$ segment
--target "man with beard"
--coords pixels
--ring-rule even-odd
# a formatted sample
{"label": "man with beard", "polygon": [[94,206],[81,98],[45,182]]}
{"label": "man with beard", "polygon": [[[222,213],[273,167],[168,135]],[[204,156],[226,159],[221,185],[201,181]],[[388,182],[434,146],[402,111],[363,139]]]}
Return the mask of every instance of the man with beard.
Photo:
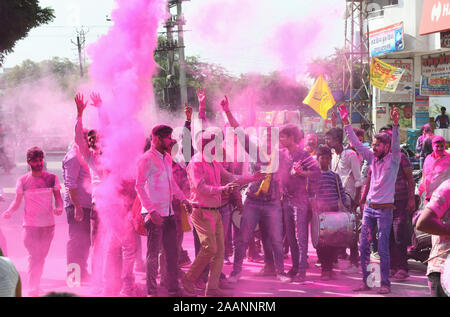
{"label": "man with beard", "polygon": [[[297,276],[300,281],[304,281],[306,277],[308,244],[308,208],[309,204],[315,205],[316,199],[317,186],[321,176],[319,166],[316,160],[306,151],[302,149],[300,145],[301,139],[301,134],[299,129],[294,124],[289,124],[281,128],[280,135],[280,142],[281,148],[286,149],[286,153],[289,158],[289,166],[291,166],[291,173],[284,181],[284,190],[283,203],[284,219],[287,239],[291,250],[292,260],[292,268],[287,274],[292,278]],[[312,210],[317,213],[316,207]]]}
{"label": "man with beard", "polygon": [[345,131],[350,142],[370,165],[372,170],[372,176],[366,205],[363,214],[360,245],[361,265],[363,276],[363,281],[362,285],[353,291],[365,291],[370,290],[372,285],[368,285],[369,272],[367,270],[370,252],[370,241],[376,225],[378,226],[379,235],[378,246],[378,251],[380,255],[381,275],[381,286],[378,293],[383,294],[390,293],[389,271],[390,267],[389,240],[393,218],[395,184],[400,162],[400,147],[399,124],[400,115],[397,108],[393,108],[390,115],[393,122],[392,141],[392,152],[390,152],[391,148],[391,140],[389,135],[385,133],[375,135],[372,145],[373,152],[367,149],[359,140],[355,134],[348,120],[348,110],[343,104],[339,108]]}
{"label": "man with beard", "polygon": [[[27,152],[27,162],[32,170],[18,179],[16,187],[16,195],[14,200],[9,207],[3,214],[4,218],[9,219],[12,215],[20,206],[23,197],[25,201],[24,227],[24,244],[29,253],[29,264],[28,273],[30,290],[29,295],[35,297],[39,296],[40,282],[46,257],[48,253],[54,234],[54,229],[55,223],[53,214],[58,216],[62,214],[63,203],[60,191],[61,187],[58,179],[56,175],[43,170],[44,164],[44,153],[39,147],[32,147]],[[53,206],[53,196],[55,200],[55,209]]]}
{"label": "man with beard", "polygon": [[143,154],[138,163],[138,167],[136,183],[136,190],[143,207],[142,213],[144,218],[147,235],[147,261],[146,265],[147,283],[147,292],[149,296],[158,296],[157,290],[156,279],[158,271],[158,257],[161,244],[166,256],[167,288],[169,296],[182,296],[183,294],[179,288],[178,279],[178,252],[176,223],[173,205],[172,204],[174,196],[183,204],[188,207],[188,203],[184,194],[179,188],[173,178],[172,163],[172,158],[168,152],[176,142],[172,137],[172,128],[165,125],[158,125],[153,128],[151,149]]}

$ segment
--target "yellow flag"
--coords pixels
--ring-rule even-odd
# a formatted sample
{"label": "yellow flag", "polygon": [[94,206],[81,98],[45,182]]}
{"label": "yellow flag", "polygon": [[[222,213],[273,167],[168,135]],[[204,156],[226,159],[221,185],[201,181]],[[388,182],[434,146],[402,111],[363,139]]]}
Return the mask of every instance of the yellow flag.
{"label": "yellow flag", "polygon": [[395,92],[399,82],[404,72],[404,70],[391,65],[384,62],[376,58],[372,58],[370,69],[370,80],[372,85],[378,89],[390,92]]}
{"label": "yellow flag", "polygon": [[318,113],[322,117],[326,120],[327,116],[328,110],[334,106],[335,101],[324,78],[320,75],[316,81],[313,87],[307,96],[303,101],[303,103],[308,105]]}

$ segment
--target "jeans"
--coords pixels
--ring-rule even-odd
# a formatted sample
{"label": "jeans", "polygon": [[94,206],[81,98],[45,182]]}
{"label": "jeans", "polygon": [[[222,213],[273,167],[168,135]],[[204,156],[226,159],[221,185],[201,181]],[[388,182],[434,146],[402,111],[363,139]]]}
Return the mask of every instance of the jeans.
{"label": "jeans", "polygon": [[232,205],[228,204],[219,209],[219,211],[222,217],[222,221],[224,234],[224,239],[225,247],[227,250],[227,245],[230,245],[230,240],[232,239],[231,232],[231,225]]}
{"label": "jeans", "polygon": [[40,282],[46,257],[48,254],[51,243],[54,236],[54,226],[44,227],[28,227],[24,227],[25,236],[24,237],[24,244],[29,254],[28,260],[29,264],[28,269],[29,284],[29,288],[33,291],[39,290]]}
{"label": "jeans", "polygon": [[441,273],[437,272],[433,272],[428,275],[428,283],[430,291],[431,297],[448,297],[444,291],[441,284]]}
{"label": "jeans", "polygon": [[192,222],[197,233],[201,244],[201,248],[190,268],[186,275],[187,279],[193,282],[199,278],[206,266],[210,263],[210,270],[208,282],[206,287],[208,290],[219,289],[219,282],[224,260],[224,236],[222,218],[218,210],[211,210],[194,208],[191,217]]}
{"label": "jeans", "polygon": [[393,215],[392,209],[373,209],[367,206],[366,207],[363,214],[361,233],[360,249],[361,259],[361,265],[363,277],[363,282],[367,284],[367,278],[369,274],[367,267],[370,261],[370,242],[373,238],[376,226],[378,226],[378,252],[380,256],[381,285],[390,287],[389,274],[390,264],[389,243],[389,239],[391,230]]}
{"label": "jeans", "polygon": [[303,274],[306,272],[307,266],[308,238],[308,202],[294,202],[286,199],[283,208],[285,215],[285,221],[286,235],[291,252],[292,260],[292,268],[297,271]]}
{"label": "jeans", "polygon": [[403,270],[408,271],[407,254],[407,247],[409,238],[408,233],[408,211],[406,210],[408,202],[408,200],[400,200],[395,202],[396,210],[393,211],[393,221],[392,228],[390,236],[390,253],[391,263],[390,268],[396,270]]}
{"label": "jeans", "polygon": [[82,279],[87,276],[87,263],[91,242],[91,223],[90,219],[91,215],[91,208],[83,208],[83,220],[79,222],[74,219],[74,206],[67,206],[66,211],[67,215],[69,239],[67,243],[67,264],[75,263],[79,265]]}
{"label": "jeans", "polygon": [[133,270],[136,257],[137,244],[134,229],[132,224],[129,220],[125,219],[123,228],[118,232],[110,231],[108,235],[106,251],[105,280],[105,296],[116,296],[121,289],[133,289],[135,280]]}
{"label": "jeans", "polygon": [[283,242],[283,225],[281,204],[279,200],[265,202],[247,198],[244,204],[244,210],[241,220],[240,229],[235,252],[235,257],[233,266],[233,270],[236,274],[242,271],[242,264],[251,235],[252,237],[256,226],[259,222],[263,242],[265,262],[266,266],[270,266],[272,261],[278,274],[284,273]]}
{"label": "jeans", "polygon": [[157,287],[156,279],[158,272],[159,254],[162,246],[166,258],[167,288],[169,292],[174,292],[178,291],[178,259],[177,236],[176,223],[175,216],[170,216],[166,217],[162,217],[164,223],[160,226],[155,225],[150,219],[144,224],[147,232],[147,251],[146,266],[147,288],[148,294],[155,294]]}

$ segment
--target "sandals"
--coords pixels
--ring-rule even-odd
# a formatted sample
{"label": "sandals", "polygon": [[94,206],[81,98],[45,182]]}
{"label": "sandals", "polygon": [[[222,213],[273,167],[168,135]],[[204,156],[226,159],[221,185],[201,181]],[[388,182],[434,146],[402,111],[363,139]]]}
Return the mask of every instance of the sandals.
{"label": "sandals", "polygon": [[352,290],[355,292],[369,291],[372,289],[364,283],[362,284],[358,287]]}
{"label": "sandals", "polygon": [[386,286],[383,285],[383,287],[382,285],[378,291],[378,294],[386,294],[390,293],[390,287]]}

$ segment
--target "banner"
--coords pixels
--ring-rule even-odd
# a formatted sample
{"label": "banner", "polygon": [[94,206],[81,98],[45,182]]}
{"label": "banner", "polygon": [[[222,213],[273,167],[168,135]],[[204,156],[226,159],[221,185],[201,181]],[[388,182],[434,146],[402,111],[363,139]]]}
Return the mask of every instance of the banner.
{"label": "banner", "polygon": [[388,64],[376,58],[372,58],[370,70],[370,80],[372,85],[378,89],[391,92],[395,92],[397,87],[404,72],[404,70]]}
{"label": "banner", "polygon": [[387,53],[392,52],[399,51],[404,49],[403,32],[403,22],[400,22],[393,25],[388,26],[384,28],[372,31],[369,32],[369,38],[370,56],[373,57],[381,55]]}
{"label": "banner", "polygon": [[313,87],[307,96],[303,101],[303,103],[308,105],[318,113],[322,118],[327,119],[327,114],[329,109],[333,107],[335,103],[335,101],[327,84],[321,74],[316,81]]}
{"label": "banner", "polygon": [[446,96],[450,95],[450,78],[448,77],[430,77],[422,76],[421,81],[421,87],[420,94],[423,96]]}

